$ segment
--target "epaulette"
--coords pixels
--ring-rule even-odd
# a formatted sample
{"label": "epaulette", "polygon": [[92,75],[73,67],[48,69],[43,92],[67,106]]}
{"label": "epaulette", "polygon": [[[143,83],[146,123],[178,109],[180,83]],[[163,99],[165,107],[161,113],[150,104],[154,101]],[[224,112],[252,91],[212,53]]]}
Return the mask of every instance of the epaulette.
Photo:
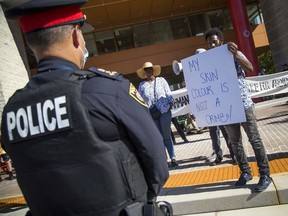
{"label": "epaulette", "polygon": [[119,80],[120,80],[121,75],[122,74],[115,71],[108,71],[103,69],[92,67],[87,70],[90,71],[91,71],[97,74],[98,75],[112,79]]}

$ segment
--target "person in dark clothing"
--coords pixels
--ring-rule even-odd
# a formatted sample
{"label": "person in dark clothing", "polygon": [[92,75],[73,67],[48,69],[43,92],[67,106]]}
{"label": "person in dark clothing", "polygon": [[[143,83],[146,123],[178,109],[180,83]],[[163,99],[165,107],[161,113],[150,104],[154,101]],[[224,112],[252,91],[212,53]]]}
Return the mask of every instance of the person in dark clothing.
{"label": "person in dark clothing", "polygon": [[[5,14],[7,18],[18,19],[31,49],[34,53],[37,61],[37,73],[23,89],[19,90],[10,98],[3,111],[1,132],[3,146],[12,159],[14,167],[17,173],[17,180],[30,210],[33,216],[91,215],[106,216],[122,215],[123,211],[134,204],[151,202],[155,200],[169,175],[167,163],[167,159],[162,137],[151,117],[147,106],[134,86],[118,72],[92,68],[87,71],[83,69],[88,53],[81,28],[86,23],[80,8],[87,0],[66,1],[46,0],[31,0],[6,10]],[[68,80],[77,75],[83,81],[80,89],[78,82]]]}
{"label": "person in dark clothing", "polygon": [[[173,117],[172,120],[172,122],[176,129],[178,133],[184,142],[185,143],[189,143],[189,141],[186,136],[183,129],[179,123],[178,122],[176,117]],[[171,134],[173,142],[176,143],[175,137],[172,131],[171,130]]]}
{"label": "person in dark clothing", "polygon": [[[244,82],[245,76],[245,71],[249,72],[253,71],[253,67],[251,63],[242,52],[238,50],[238,46],[233,42],[227,42],[227,49],[230,51],[234,58],[235,67],[239,83],[239,87],[244,109],[245,110],[246,122],[237,123],[224,126],[231,142],[234,154],[235,154],[241,174],[238,180],[235,184],[236,187],[243,187],[248,181],[252,180],[253,176],[244,150],[242,139],[241,130],[241,125],[246,133],[253,148],[255,155],[256,160],[260,175],[259,181],[255,188],[255,191],[259,192],[264,190],[268,188],[272,181],[270,175],[270,171],[268,159],[260,134],[258,130],[256,117],[255,115],[254,104],[247,88]],[[213,28],[205,31],[205,39],[210,50],[211,49],[223,45],[224,39],[222,31],[217,28]]]}
{"label": "person in dark clothing", "polygon": [[230,155],[233,164],[237,164],[236,158],[232,148],[231,143],[229,139],[228,135],[224,127],[225,126],[211,126],[210,128],[209,126],[209,131],[210,137],[212,141],[212,146],[213,152],[211,156],[208,159],[210,163],[214,163],[216,164],[220,163],[223,159],[223,152],[221,147],[220,138],[220,129],[225,140],[227,146],[229,150]]}

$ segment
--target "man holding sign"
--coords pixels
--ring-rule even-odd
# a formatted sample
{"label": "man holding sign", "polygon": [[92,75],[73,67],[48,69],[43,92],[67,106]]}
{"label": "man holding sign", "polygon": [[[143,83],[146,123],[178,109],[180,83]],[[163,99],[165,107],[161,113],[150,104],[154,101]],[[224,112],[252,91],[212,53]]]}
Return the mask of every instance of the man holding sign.
{"label": "man holding sign", "polygon": [[[229,50],[233,55],[238,78],[241,97],[243,104],[246,118],[246,122],[236,123],[225,125],[225,128],[231,141],[233,150],[237,159],[239,167],[241,171],[241,176],[235,184],[235,186],[240,187],[244,186],[249,181],[253,178],[251,171],[243,146],[240,128],[241,124],[245,131],[254,150],[255,156],[257,163],[260,175],[260,179],[258,183],[255,188],[255,191],[263,191],[269,186],[272,181],[270,177],[270,172],[268,160],[260,135],[258,131],[256,119],[253,102],[244,83],[245,74],[244,71],[250,72],[254,69],[252,65],[242,52],[238,51],[238,46],[232,42],[228,42],[227,46]],[[217,28],[213,28],[208,30],[205,34],[205,39],[208,45],[209,49],[211,49],[222,45],[224,40],[223,33]]]}

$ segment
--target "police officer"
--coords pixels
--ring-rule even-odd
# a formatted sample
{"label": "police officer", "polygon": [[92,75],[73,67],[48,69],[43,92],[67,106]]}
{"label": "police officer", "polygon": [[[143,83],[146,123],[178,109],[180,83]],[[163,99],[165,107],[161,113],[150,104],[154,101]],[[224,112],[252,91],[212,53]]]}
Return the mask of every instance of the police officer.
{"label": "police officer", "polygon": [[124,209],[133,207],[135,203],[142,203],[155,199],[168,177],[167,160],[162,138],[153,121],[146,105],[134,86],[119,73],[95,68],[88,69],[95,75],[84,81],[79,96],[77,93],[78,85],[66,84],[63,80],[75,73],[82,74],[88,52],[86,48],[81,28],[85,22],[80,8],[88,0],[69,0],[65,1],[51,0],[31,0],[4,11],[7,18],[18,19],[30,47],[34,53],[38,63],[37,73],[22,90],[17,91],[9,100],[3,111],[1,132],[3,145],[13,160],[15,169],[17,173],[17,180],[33,216],[58,215],[99,215],[112,216],[122,214]]}

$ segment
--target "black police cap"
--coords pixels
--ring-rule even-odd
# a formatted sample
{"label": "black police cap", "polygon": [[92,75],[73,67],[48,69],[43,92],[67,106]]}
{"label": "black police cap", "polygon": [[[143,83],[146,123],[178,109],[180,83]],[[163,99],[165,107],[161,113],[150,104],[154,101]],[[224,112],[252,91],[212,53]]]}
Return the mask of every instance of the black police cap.
{"label": "black police cap", "polygon": [[7,9],[4,13],[7,18],[12,19],[16,19],[20,17],[25,16],[28,14],[36,12],[51,10],[51,9],[59,7],[72,6],[72,5],[79,6],[79,8],[86,3],[87,3],[88,0],[28,0],[24,0],[19,4],[13,7]]}
{"label": "black police cap", "polygon": [[22,3],[8,9],[4,12],[6,17],[10,19],[18,19],[22,29],[25,33],[47,28],[63,25],[70,24],[78,23],[83,25],[82,30],[84,33],[89,32],[94,30],[93,26],[86,21],[84,16],[80,8],[83,4],[87,3],[87,0],[27,0],[22,2]]}

